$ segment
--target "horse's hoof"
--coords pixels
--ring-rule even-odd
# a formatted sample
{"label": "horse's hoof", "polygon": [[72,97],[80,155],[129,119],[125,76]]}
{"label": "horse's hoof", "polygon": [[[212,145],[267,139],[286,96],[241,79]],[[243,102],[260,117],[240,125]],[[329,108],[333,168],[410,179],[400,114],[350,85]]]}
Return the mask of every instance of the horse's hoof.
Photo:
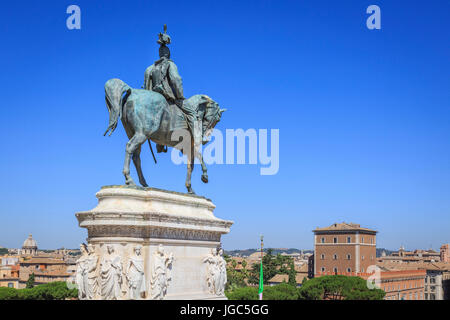
{"label": "horse's hoof", "polygon": [[187,187],[188,193],[189,194],[195,194],[194,190],[190,187]]}
{"label": "horse's hoof", "polygon": [[133,180],[129,180],[128,182],[127,180],[125,184],[128,186],[136,186],[136,185]]}
{"label": "horse's hoof", "polygon": [[202,175],[201,178],[202,182],[207,183],[208,183],[208,175],[206,174]]}
{"label": "horse's hoof", "polygon": [[148,183],[147,185],[146,181],[142,181],[144,182],[140,182],[143,187],[148,187]]}

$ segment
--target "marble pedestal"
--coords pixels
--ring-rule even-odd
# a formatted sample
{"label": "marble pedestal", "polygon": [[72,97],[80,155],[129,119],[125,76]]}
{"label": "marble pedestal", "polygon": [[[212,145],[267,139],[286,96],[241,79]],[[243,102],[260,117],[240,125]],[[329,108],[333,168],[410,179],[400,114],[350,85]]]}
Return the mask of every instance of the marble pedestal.
{"label": "marble pedestal", "polygon": [[220,246],[222,234],[228,234],[233,222],[216,218],[213,213],[215,206],[211,200],[198,196],[150,188],[122,186],[104,186],[96,195],[99,203],[93,210],[75,213],[80,226],[88,230],[87,249],[77,263],[77,281],[80,293],[80,299],[227,299],[222,292],[226,280],[225,261],[215,250]]}

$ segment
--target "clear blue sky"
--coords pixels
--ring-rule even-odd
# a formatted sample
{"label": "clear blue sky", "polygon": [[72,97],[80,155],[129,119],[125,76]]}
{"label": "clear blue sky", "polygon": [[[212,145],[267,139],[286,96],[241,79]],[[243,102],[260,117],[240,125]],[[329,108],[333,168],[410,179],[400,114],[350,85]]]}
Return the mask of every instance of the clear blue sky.
{"label": "clear blue sky", "polygon": [[[96,204],[95,192],[103,185],[123,183],[122,169],[126,137],[121,124],[110,138],[102,136],[109,120],[102,87],[107,79],[118,77],[134,87],[142,86],[145,68],[158,58],[157,34],[165,22],[172,39],[171,52],[184,82],[185,96],[204,92],[228,109],[217,128],[280,128],[280,170],[276,176],[260,176],[257,165],[209,165],[209,185],[200,182],[201,168],[195,168],[193,186],[197,193],[214,200],[218,217],[235,221],[230,234],[222,238],[225,249],[258,247],[260,234],[264,233],[266,247],[313,248],[312,229],[343,221],[356,223],[378,230],[378,246],[394,249],[403,244],[407,249],[435,247],[450,241],[450,37],[448,18],[450,3],[446,1],[108,1],[53,1],[10,1],[3,4],[0,13],[1,47],[0,54],[1,120],[0,195],[0,246],[19,247],[30,232],[41,248],[76,247],[88,236],[86,230],[78,227],[75,212],[93,208]],[[185,165],[174,166],[168,154],[158,156],[158,165],[154,164],[147,147],[142,154],[144,172],[151,186],[184,192]],[[381,30],[367,30],[365,9],[373,3],[381,7]],[[66,9],[72,3],[81,7],[81,30],[67,30]]]}

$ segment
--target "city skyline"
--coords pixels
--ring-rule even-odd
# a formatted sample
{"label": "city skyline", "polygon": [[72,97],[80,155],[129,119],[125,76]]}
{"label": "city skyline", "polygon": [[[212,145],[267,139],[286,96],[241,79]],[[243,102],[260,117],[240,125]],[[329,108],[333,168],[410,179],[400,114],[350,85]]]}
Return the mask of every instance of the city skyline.
{"label": "city skyline", "polygon": [[[81,10],[81,30],[69,30],[66,26],[68,2],[7,3],[0,14],[0,28],[5,50],[0,51],[0,62],[3,72],[0,83],[3,89],[2,110],[6,120],[0,128],[3,156],[0,160],[2,202],[0,206],[0,247],[19,247],[30,232],[42,248],[62,247],[76,248],[87,239],[87,231],[78,226],[75,212],[92,209],[98,204],[94,194],[104,185],[123,184],[123,156],[127,139],[122,128],[109,137],[103,137],[108,121],[103,88],[105,81],[116,76],[138,89],[144,82],[144,70],[158,58],[157,35],[166,23],[172,39],[172,59],[179,65],[186,96],[206,92],[227,110],[217,128],[223,132],[227,129],[279,129],[280,171],[273,176],[261,176],[258,165],[209,165],[209,184],[200,183],[201,170],[196,166],[192,179],[195,192],[215,202],[215,217],[234,221],[231,232],[222,238],[225,250],[259,247],[259,234],[264,234],[266,247],[313,247],[313,229],[345,221],[377,230],[377,247],[395,250],[402,245],[409,249],[433,247],[435,251],[444,243],[450,243],[450,147],[449,36],[447,24],[448,0],[426,4],[379,1],[382,19],[380,30],[368,30],[366,24],[368,2],[290,1],[176,3],[170,14],[147,19],[152,12],[164,12],[168,9],[164,3],[137,2],[124,6],[122,2],[76,1]],[[157,154],[158,165],[154,164],[149,148],[144,147],[141,156],[147,181],[151,187],[184,192],[185,165],[174,165],[168,154]]]}

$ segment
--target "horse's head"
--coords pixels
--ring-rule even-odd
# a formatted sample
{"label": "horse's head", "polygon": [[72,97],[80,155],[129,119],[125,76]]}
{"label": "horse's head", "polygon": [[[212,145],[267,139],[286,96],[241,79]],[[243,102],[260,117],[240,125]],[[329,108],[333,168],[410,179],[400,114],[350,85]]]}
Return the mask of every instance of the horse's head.
{"label": "horse's head", "polygon": [[210,141],[210,136],[212,131],[216,125],[220,121],[222,113],[227,109],[220,109],[218,103],[211,99],[212,98],[207,97],[208,101],[207,101],[205,110],[202,121],[203,122],[202,131],[203,129],[202,135],[203,139],[202,143],[205,144]]}

